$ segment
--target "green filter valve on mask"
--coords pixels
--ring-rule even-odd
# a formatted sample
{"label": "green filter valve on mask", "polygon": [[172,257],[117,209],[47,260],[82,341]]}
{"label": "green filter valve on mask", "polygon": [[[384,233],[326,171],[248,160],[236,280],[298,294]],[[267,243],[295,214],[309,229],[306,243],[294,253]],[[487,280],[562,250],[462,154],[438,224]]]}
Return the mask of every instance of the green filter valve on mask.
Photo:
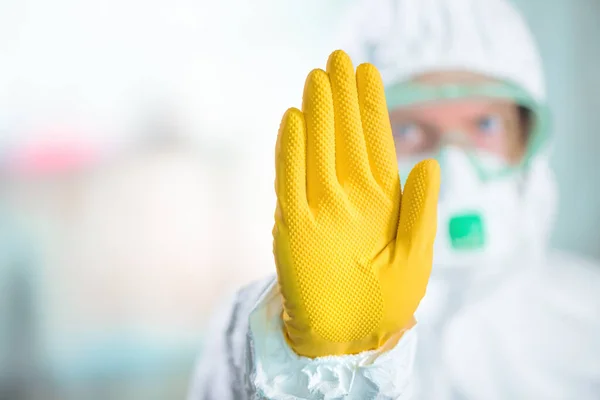
{"label": "green filter valve on mask", "polygon": [[457,250],[475,250],[483,248],[485,244],[485,237],[482,218],[478,213],[470,213],[452,217],[449,222],[449,234],[451,241],[451,246]]}

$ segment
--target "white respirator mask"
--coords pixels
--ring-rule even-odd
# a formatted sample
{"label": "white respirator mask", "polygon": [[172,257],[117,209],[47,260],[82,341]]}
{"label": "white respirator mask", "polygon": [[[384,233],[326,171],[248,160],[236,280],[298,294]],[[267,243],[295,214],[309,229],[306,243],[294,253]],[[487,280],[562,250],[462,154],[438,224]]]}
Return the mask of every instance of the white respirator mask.
{"label": "white respirator mask", "polygon": [[[435,158],[439,161],[441,169],[441,181],[438,211],[438,225],[434,251],[434,266],[455,268],[494,264],[500,264],[526,252],[540,251],[547,242],[556,205],[556,187],[553,176],[546,162],[533,163],[531,168],[518,170],[491,179],[481,176],[481,165],[485,165],[486,170],[503,168],[505,164],[502,160],[488,153],[472,154],[459,147],[448,146],[443,148]],[[398,162],[403,185],[410,169],[420,160],[410,161],[406,160]],[[473,160],[477,159],[478,167],[474,165]]]}

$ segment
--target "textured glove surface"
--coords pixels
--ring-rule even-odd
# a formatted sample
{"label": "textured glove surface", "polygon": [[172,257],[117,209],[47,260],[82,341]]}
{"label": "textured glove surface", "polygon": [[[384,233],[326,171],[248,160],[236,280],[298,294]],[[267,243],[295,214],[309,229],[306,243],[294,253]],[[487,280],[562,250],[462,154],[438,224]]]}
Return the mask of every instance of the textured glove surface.
{"label": "textured glove surface", "polygon": [[315,69],[308,75],[304,90],[302,109],[289,108],[281,121],[276,150],[276,191],[278,199],[274,227],[274,251],[280,288],[283,299],[283,320],[286,337],[295,352],[308,357],[348,354],[379,348],[389,339],[411,325],[415,311],[425,292],[431,269],[440,176],[437,161],[424,160],[411,171],[402,195],[393,138],[380,74],[372,64],[361,64],[355,73],[350,58],[339,49],[328,58],[327,71]]}

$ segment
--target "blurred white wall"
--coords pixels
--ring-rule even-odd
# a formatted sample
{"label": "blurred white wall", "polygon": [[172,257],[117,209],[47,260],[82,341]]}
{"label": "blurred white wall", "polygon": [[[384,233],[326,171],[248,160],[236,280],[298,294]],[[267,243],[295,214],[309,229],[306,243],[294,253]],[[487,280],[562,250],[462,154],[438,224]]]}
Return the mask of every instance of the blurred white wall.
{"label": "blurred white wall", "polygon": [[172,105],[197,135],[221,141],[226,139],[263,149],[270,136],[265,122],[279,115],[285,104],[299,102],[304,74],[321,61],[327,44],[319,36],[329,28],[318,19],[317,0],[306,1],[301,8],[270,0],[245,1],[239,0],[215,1],[176,0],[172,1],[113,0],[80,2],[76,0],[58,0],[50,2],[42,0],[5,0],[0,6],[0,49],[3,58],[0,67],[0,119],[3,127],[22,131],[49,124],[78,123],[100,137],[120,141],[130,139],[137,122],[136,117],[157,103]]}

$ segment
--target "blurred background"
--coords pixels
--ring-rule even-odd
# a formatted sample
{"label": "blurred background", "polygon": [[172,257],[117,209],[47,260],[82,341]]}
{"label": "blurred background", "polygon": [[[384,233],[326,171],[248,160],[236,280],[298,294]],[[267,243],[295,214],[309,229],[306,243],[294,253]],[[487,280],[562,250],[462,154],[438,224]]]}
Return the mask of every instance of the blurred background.
{"label": "blurred background", "polygon": [[[352,0],[305,0],[301,2],[269,0],[110,0],[96,1],[58,0],[0,0],[0,399],[153,399],[184,398],[194,361],[202,347],[203,330],[212,309],[234,288],[273,272],[271,233],[275,198],[273,186],[274,145],[280,117],[287,107],[300,105],[304,78],[310,69],[323,66],[334,44],[337,16]],[[553,164],[561,187],[561,204],[553,244],[588,257],[600,258],[600,190],[595,172],[600,170],[600,67],[600,0],[521,0],[517,2],[537,36],[546,67],[555,132]]]}

